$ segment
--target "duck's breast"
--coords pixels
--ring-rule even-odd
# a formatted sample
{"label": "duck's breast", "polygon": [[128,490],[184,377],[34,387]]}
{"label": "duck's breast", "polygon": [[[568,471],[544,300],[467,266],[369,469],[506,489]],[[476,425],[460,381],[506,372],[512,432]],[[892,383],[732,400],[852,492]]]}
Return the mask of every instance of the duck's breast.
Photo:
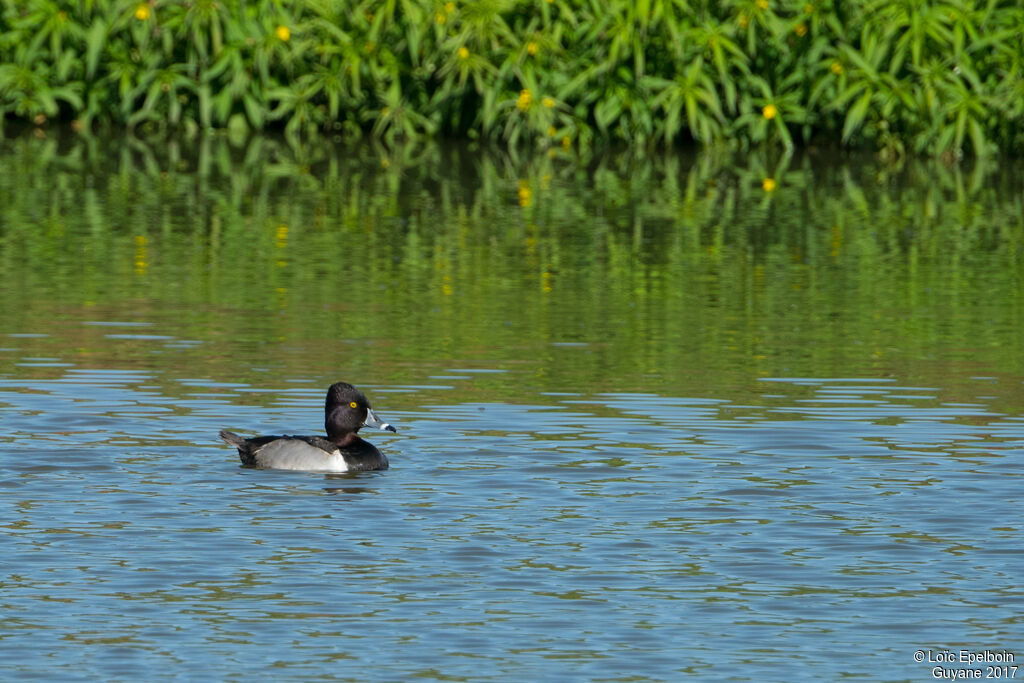
{"label": "duck's breast", "polygon": [[266,444],[257,451],[255,459],[258,466],[264,468],[315,471],[344,472],[348,470],[348,465],[338,449],[330,453],[301,439],[291,438],[281,438]]}

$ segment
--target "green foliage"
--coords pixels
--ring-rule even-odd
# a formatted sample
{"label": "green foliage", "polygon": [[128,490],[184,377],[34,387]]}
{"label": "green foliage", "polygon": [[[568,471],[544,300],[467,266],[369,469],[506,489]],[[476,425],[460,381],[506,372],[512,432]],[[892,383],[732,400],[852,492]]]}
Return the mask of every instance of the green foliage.
{"label": "green foliage", "polygon": [[554,149],[602,142],[651,143],[696,142],[744,149],[763,144],[789,149],[800,143],[829,142],[874,147],[893,157],[910,152],[953,158],[1024,148],[1024,51],[1021,47],[1024,11],[1014,0],[731,0],[724,2],[653,0],[587,3],[564,0],[363,0],[359,2],[253,0],[0,0],[0,120],[72,120],[83,130],[98,124],[123,125],[149,133],[217,127],[281,127],[293,139],[325,133],[349,137],[366,130],[390,144],[439,134],[490,139]]}

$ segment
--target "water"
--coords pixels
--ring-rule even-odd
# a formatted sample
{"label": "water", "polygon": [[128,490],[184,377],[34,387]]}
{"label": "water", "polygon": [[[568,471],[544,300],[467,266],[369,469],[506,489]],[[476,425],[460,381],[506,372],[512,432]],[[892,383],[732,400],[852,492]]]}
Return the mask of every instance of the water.
{"label": "water", "polygon": [[[935,667],[985,670],[985,665],[926,661],[963,649],[1024,655],[1020,577],[1024,438],[1018,221],[984,187],[936,210],[997,237],[923,257],[913,251],[962,237],[935,224],[894,248],[884,220],[830,253],[837,236],[819,207],[778,211],[776,225],[822,222],[802,235],[800,259],[785,235],[745,242],[738,236],[692,233],[614,196],[582,226],[543,203],[540,181],[530,206],[522,206],[521,169],[500,180],[487,198],[446,200],[434,219],[455,248],[415,226],[416,205],[461,193],[457,172],[431,185],[406,175],[400,201],[374,192],[351,202],[366,211],[332,213],[352,197],[338,182],[297,194],[294,184],[230,201],[224,185],[210,180],[211,200],[173,190],[192,174],[111,174],[100,156],[83,188],[73,189],[80,170],[0,175],[6,279],[0,342],[0,670],[4,679],[119,680],[154,679],[666,681],[690,675],[702,680],[929,680]],[[390,471],[349,476],[245,470],[215,433],[318,432],[324,391],[335,380],[353,381],[400,432],[369,435],[393,462]],[[138,181],[165,185],[164,228],[123,216]],[[755,195],[732,206],[741,223],[762,215],[765,198]],[[588,181],[564,182],[557,204],[587,195]],[[591,252],[587,226],[608,231],[602,247]],[[611,204],[629,217],[619,236]],[[281,222],[284,210],[316,218]],[[143,198],[151,218],[162,204]],[[636,216],[647,221],[636,243]]]}
{"label": "water", "polygon": [[[321,400],[314,387],[283,395],[271,408],[257,411],[237,405],[246,387],[188,385],[186,397],[169,398],[139,373],[71,372],[54,381],[5,380],[0,387],[5,417],[3,639],[6,675],[87,680],[149,676],[226,678],[266,674],[291,678],[380,678],[673,680],[683,673],[730,680],[819,679],[851,674],[895,680],[926,679],[926,667],[912,661],[915,649],[958,647],[1011,649],[1021,641],[1020,510],[1024,420],[994,412],[981,396],[969,404],[941,401],[933,388],[845,379],[765,382],[766,407],[633,393],[551,397],[537,404],[451,402],[413,412],[387,411],[403,434],[374,436],[394,462],[389,472],[347,477],[238,469],[233,450],[212,443],[218,425],[310,424]],[[992,380],[977,380],[980,396]]]}

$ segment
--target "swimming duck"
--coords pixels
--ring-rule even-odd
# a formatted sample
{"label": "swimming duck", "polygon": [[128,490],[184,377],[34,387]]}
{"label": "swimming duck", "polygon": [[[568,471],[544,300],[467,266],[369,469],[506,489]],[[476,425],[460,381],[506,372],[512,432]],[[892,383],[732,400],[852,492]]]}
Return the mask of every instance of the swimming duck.
{"label": "swimming duck", "polygon": [[389,468],[388,459],[372,444],[359,437],[357,431],[364,426],[395,432],[395,427],[380,420],[372,410],[369,402],[363,393],[348,383],[338,381],[328,389],[325,404],[325,419],[326,437],[277,435],[245,438],[226,430],[220,431],[219,435],[224,441],[237,447],[242,464],[247,467],[338,472],[381,470]]}

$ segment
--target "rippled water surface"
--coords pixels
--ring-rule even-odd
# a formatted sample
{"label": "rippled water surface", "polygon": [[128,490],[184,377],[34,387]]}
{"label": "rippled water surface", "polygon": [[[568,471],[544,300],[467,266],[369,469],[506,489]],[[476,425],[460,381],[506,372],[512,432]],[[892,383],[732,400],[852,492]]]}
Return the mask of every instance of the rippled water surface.
{"label": "rippled water surface", "polygon": [[[898,197],[858,181],[855,172],[787,171],[775,195],[765,195],[755,171],[692,170],[677,177],[536,168],[498,170],[481,161],[469,175],[437,161],[431,174],[361,160],[289,166],[289,173],[234,166],[229,154],[192,170],[186,162],[97,158],[28,144],[7,154],[0,177],[0,259],[9,273],[0,290],[0,678],[7,680],[336,680],[594,681],[933,680],[933,668],[984,670],[984,665],[914,661],[964,649],[1012,654],[1024,666],[1024,505],[1024,349],[1019,205],[988,193],[1000,183],[906,185]],[[321,429],[324,388],[338,379],[358,384],[398,432],[367,435],[391,458],[391,470],[347,476],[243,469],[216,431],[314,433]]]}
{"label": "rippled water surface", "polygon": [[1024,420],[992,410],[983,397],[991,380],[977,379],[978,396],[970,402],[945,402],[936,388],[849,379],[764,381],[765,405],[635,394],[524,396],[521,404],[452,401],[404,411],[387,408],[394,392],[406,392],[406,404],[431,387],[366,387],[402,434],[375,439],[394,462],[389,472],[349,476],[240,470],[230,449],[211,443],[218,426],[312,425],[320,405],[320,389],[275,387],[268,408],[244,407],[245,394],[262,388],[185,382],[175,399],[154,387],[144,373],[70,370],[53,380],[5,379],[0,386],[7,435],[3,495],[3,650],[7,673],[81,679],[141,676],[151,671],[219,677],[265,673],[294,677],[408,678],[670,680],[688,672],[729,679],[870,677],[923,680],[927,671],[911,659],[915,649],[953,645],[1009,647],[1021,641],[1021,496]]}

